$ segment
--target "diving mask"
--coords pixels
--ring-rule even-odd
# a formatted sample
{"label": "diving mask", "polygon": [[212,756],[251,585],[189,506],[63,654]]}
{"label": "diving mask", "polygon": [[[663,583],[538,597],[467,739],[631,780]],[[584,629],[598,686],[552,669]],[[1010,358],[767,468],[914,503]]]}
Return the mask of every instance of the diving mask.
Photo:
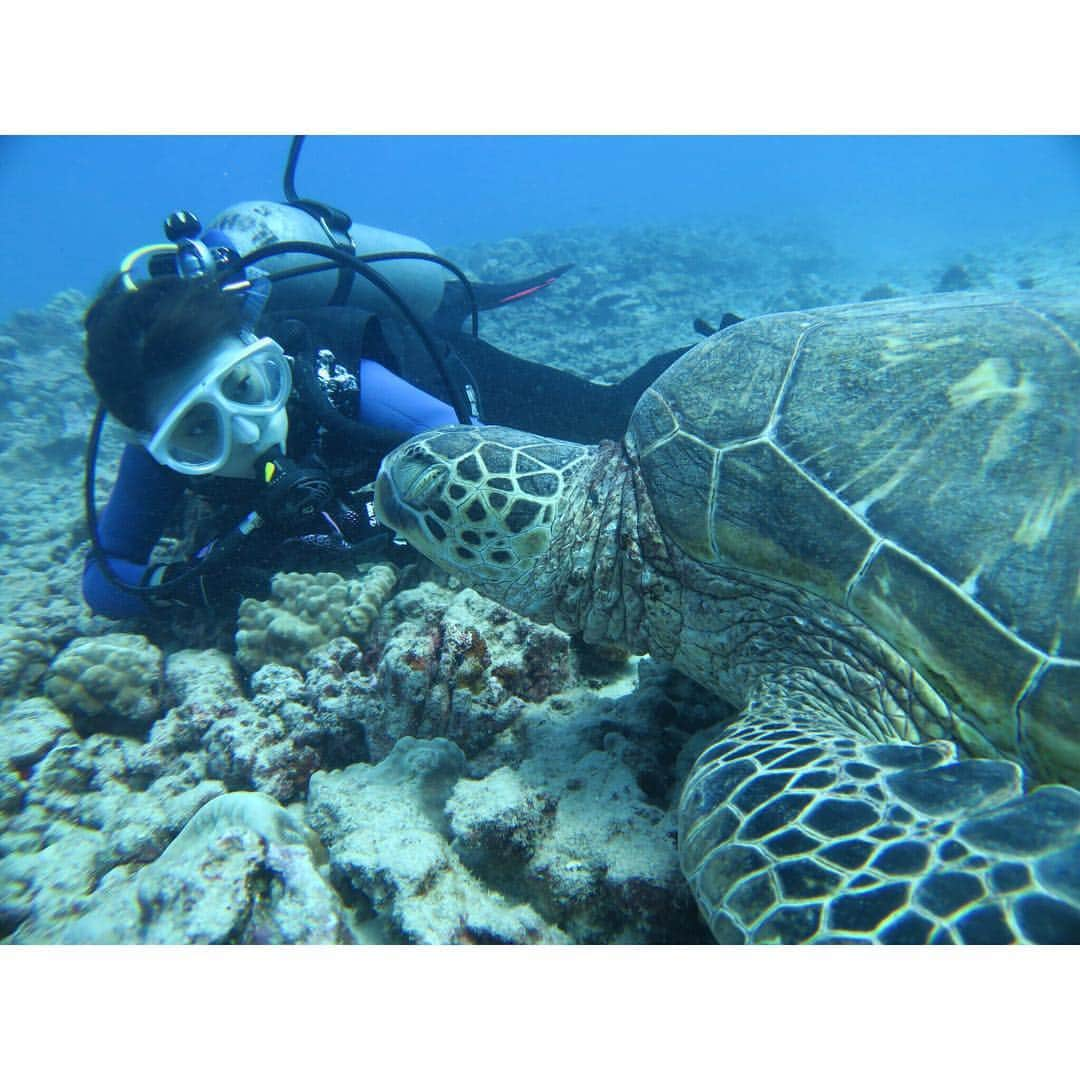
{"label": "diving mask", "polygon": [[236,338],[228,338],[194,368],[172,374],[155,386],[151,397],[162,403],[162,416],[146,443],[147,450],[159,463],[186,475],[216,474],[250,479],[258,459],[274,446],[284,444],[289,425],[284,407],[292,388],[291,369],[281,347],[270,338],[262,338],[246,345]]}

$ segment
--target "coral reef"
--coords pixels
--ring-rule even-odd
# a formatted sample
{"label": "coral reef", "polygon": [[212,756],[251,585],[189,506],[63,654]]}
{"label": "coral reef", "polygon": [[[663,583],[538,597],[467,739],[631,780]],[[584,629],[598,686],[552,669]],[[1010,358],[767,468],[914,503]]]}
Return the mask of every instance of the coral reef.
{"label": "coral reef", "polygon": [[168,693],[179,702],[153,723],[145,740],[100,732],[81,739],[69,720],[48,698],[31,699],[7,713],[0,743],[3,837],[0,841],[0,929],[17,941],[56,940],[66,922],[84,912],[104,877],[114,869],[127,876],[158,858],[198,808],[230,787],[256,787],[283,801],[303,796],[310,773],[322,764],[320,735],[312,711],[302,704],[303,680],[292,669],[268,666],[255,675],[255,693],[250,702],[245,696],[231,659],[221,652],[189,650],[167,657],[164,680]]}
{"label": "coral reef", "polygon": [[[79,582],[84,554],[82,489],[71,477],[81,475],[87,435],[95,404],[92,389],[82,370],[82,319],[87,300],[80,293],[69,291],[57,295],[40,311],[17,312],[0,329],[0,420],[4,430],[0,456],[6,487],[0,522],[0,560],[5,568],[0,600],[0,698],[20,699],[41,693],[41,678],[58,651],[76,637],[105,633],[116,627],[90,616],[80,602]],[[104,440],[109,453],[116,454],[120,444],[111,430]],[[102,469],[102,496],[108,488],[110,468]]]}
{"label": "coral reef", "polygon": [[540,701],[572,684],[575,676],[569,638],[558,629],[536,625],[467,588],[457,593],[429,582],[398,594],[388,606],[388,618],[399,621],[383,646],[374,684],[367,731],[372,757],[379,759],[404,735],[426,738],[446,737],[458,744],[470,760],[489,749],[498,735],[516,721],[526,701]]}
{"label": "coral reef", "polygon": [[548,831],[539,838],[523,874],[523,884],[539,898],[535,901],[542,912],[559,912],[559,922],[579,941],[661,941],[685,938],[686,929],[694,920],[694,905],[688,893],[684,894],[675,843],[675,825],[666,813],[646,801],[629,768],[611,751],[594,750],[581,757],[546,794],[557,805]]}
{"label": "coral reef", "polygon": [[162,652],[141,634],[111,633],[99,637],[76,639],[53,660],[44,681],[44,693],[60,708],[68,713],[87,730],[145,733],[162,708]]}
{"label": "coral reef", "polygon": [[[672,796],[672,768],[687,731],[666,696],[665,669],[644,665],[650,677],[634,692],[625,656],[584,658],[603,694],[579,688],[577,652],[565,634],[526,621],[473,593],[425,582],[391,599],[363,645],[337,636],[311,652],[305,674],[281,664],[262,664],[244,685],[232,657],[217,650],[184,650],[167,655],[157,701],[174,703],[139,736],[85,732],[48,697],[33,698],[8,713],[0,803],[5,829],[0,848],[0,929],[12,941],[266,941],[327,940],[478,942],[704,940],[677,865],[667,806]],[[196,845],[174,840],[201,808],[224,793],[252,791],[264,816],[296,800],[331,854],[327,872],[337,898],[317,883],[297,844],[281,846],[258,829],[229,828]],[[145,646],[132,634],[119,643],[145,657]],[[123,654],[107,634],[99,639],[108,655]],[[699,724],[715,719],[697,695]],[[468,755],[444,733],[452,732],[471,748]],[[299,911],[321,911],[319,920],[301,919]]]}
{"label": "coral reef", "polygon": [[[351,760],[364,749],[363,730],[351,719],[339,723],[326,712],[312,707],[304,680],[294,669],[278,665],[264,665],[251,679],[252,697],[247,698],[229,656],[212,650],[177,652],[166,663],[166,680],[180,702],[153,726],[144,754],[163,763],[180,749],[201,753],[208,777],[222,781],[230,790],[245,789],[259,791],[285,804],[303,796],[313,771]],[[328,716],[334,721],[324,727]]]}
{"label": "coral reef", "polygon": [[447,807],[455,848],[476,876],[511,895],[527,897],[540,913],[567,931],[575,941],[705,941],[693,903],[677,868],[674,822],[667,811],[677,787],[673,768],[692,724],[715,722],[724,706],[699,692],[700,716],[681,716],[667,696],[667,668],[643,678],[641,688],[622,696],[603,696],[579,689],[527,708],[516,727],[512,759],[513,780],[504,768],[475,780],[460,780]]}
{"label": "coral reef", "polygon": [[[661,673],[644,690],[622,697],[605,697],[578,689],[523,708],[514,726],[500,735],[499,757],[506,763],[473,778],[477,759],[468,762],[458,745],[444,738],[418,739],[404,735],[378,765],[359,764],[311,777],[307,818],[330,850],[333,877],[360,921],[385,940],[460,941],[558,940],[652,942],[708,940],[677,864],[674,824],[668,816],[673,766],[688,733],[671,724],[675,708],[663,696]],[[701,723],[717,720],[721,707],[708,708],[700,692]],[[641,784],[660,792],[660,805],[646,794]]]}
{"label": "coral reef", "polygon": [[[0,456],[8,466],[17,464],[24,473],[37,474],[49,468],[77,465],[85,447],[87,431],[94,406],[93,391],[82,370],[83,333],[82,320],[87,301],[83,295],[73,290],[58,294],[40,311],[18,311],[0,330],[5,340],[0,376],[10,391],[0,396],[0,415],[4,418],[5,438]],[[76,503],[79,494],[76,484],[72,486]]]}
{"label": "coral reef", "polygon": [[0,929],[17,942],[56,941],[68,921],[85,911],[96,888],[108,872],[120,866],[140,866],[155,860],[201,805],[225,791],[221,782],[207,778],[200,755],[182,752],[163,761],[145,753],[148,746],[125,736],[97,734],[81,739],[47,713],[32,719],[38,733],[23,746],[36,745],[35,754],[44,750],[53,733],[57,738],[38,760],[18,768],[23,785],[18,806],[4,819],[0,845]]}
{"label": "coral reef", "polygon": [[275,573],[271,583],[272,598],[265,601],[248,598],[240,604],[236,637],[236,657],[241,666],[250,671],[272,662],[301,669],[313,650],[340,635],[362,640],[397,582],[394,568],[387,564],[376,564],[357,580],[348,580],[333,572],[310,573]]}

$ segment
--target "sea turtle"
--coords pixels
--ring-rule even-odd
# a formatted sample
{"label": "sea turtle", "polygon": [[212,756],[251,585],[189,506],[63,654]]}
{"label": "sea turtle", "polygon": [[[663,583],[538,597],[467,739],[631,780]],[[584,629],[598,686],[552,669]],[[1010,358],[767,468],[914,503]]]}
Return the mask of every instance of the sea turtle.
{"label": "sea turtle", "polygon": [[495,427],[452,427],[417,435],[386,458],[376,484],[377,516],[435,562],[526,617],[662,658],[742,710],[695,761],[678,803],[680,860],[701,911],[718,942],[1080,942],[1080,791],[1080,712],[1080,297],[1023,293],[912,298],[767,315],[723,329],[685,354],[643,394],[623,442],[589,447]]}

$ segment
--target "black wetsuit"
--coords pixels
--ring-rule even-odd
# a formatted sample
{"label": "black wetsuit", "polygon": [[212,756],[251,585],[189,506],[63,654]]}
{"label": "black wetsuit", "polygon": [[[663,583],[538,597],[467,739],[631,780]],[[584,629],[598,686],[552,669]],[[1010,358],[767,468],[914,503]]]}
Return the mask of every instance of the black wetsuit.
{"label": "black wetsuit", "polygon": [[[451,351],[448,374],[457,380],[471,375],[478,387],[483,422],[526,430],[549,437],[590,444],[606,439],[620,439],[626,430],[632,410],[643,392],[688,346],[661,353],[618,384],[599,384],[572,373],[510,354],[463,331],[435,332],[436,344]],[[353,309],[327,308],[314,312],[278,312],[264,318],[258,330],[279,341],[290,352],[289,323],[301,322],[311,335],[310,341],[343,357],[362,356],[374,359],[425,392],[448,401],[448,385],[418,335],[403,323]],[[454,355],[464,364],[465,372],[457,364]]]}

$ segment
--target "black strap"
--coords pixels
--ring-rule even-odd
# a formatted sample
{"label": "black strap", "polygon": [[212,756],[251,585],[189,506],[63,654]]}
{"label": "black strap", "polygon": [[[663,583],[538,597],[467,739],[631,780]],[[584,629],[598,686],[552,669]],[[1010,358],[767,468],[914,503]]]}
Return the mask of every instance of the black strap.
{"label": "black strap", "polygon": [[[355,257],[355,248],[349,232],[353,220],[346,212],[318,200],[299,198],[294,182],[296,166],[306,136],[298,135],[292,138],[283,180],[284,195],[287,203],[303,211],[320,223],[332,247]],[[339,261],[337,285],[329,301],[329,305],[340,306],[346,304],[356,271]]]}
{"label": "black strap", "polygon": [[[289,205],[300,209],[319,222],[332,246],[351,255],[356,255],[355,245],[348,231],[352,224],[351,217],[343,211],[317,200],[296,198],[289,200]],[[345,265],[339,263],[337,282],[336,286],[328,302],[330,306],[342,306],[347,303],[355,276],[355,270]]]}
{"label": "black strap", "polygon": [[[361,307],[353,306],[342,308],[287,309],[265,313],[257,325],[257,333],[275,338],[287,353],[294,355],[297,350],[327,348],[340,359],[352,361],[361,357],[376,360],[396,374],[400,374],[400,364],[383,335],[379,316]],[[310,337],[295,338],[298,328],[294,323],[306,329]]]}

